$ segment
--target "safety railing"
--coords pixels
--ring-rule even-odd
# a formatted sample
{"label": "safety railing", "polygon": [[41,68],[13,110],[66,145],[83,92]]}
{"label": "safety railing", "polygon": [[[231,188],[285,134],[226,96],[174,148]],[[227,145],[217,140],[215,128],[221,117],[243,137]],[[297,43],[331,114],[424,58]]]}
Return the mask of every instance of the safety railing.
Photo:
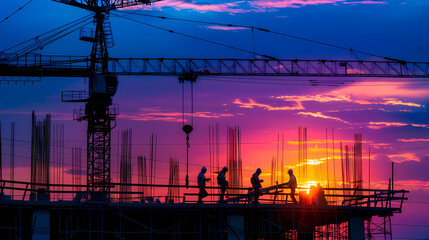
{"label": "safety railing", "polygon": [[[400,212],[404,201],[408,199],[405,195],[410,192],[405,190],[393,190],[341,188],[297,188],[297,194],[295,194],[298,204],[321,207],[332,206],[339,206],[349,208],[372,208],[389,209]],[[90,201],[92,192],[86,191],[86,185],[60,184],[43,184],[18,181],[0,180],[0,201],[11,201],[23,203],[27,201],[40,202],[60,202],[69,201],[72,203],[78,203]],[[198,186],[147,184],[131,184],[111,183],[111,186],[109,195],[110,203],[137,203],[183,204],[196,203],[199,195]],[[262,193],[259,199],[260,204],[292,204],[290,191],[289,188],[272,186],[270,190]],[[248,204],[254,201],[254,193],[252,188],[229,187],[225,194],[225,204]],[[220,188],[207,186],[206,189],[209,193],[203,202],[207,204],[218,204],[220,195]],[[182,190],[182,194],[170,195],[167,194],[169,188],[174,188]],[[120,191],[120,186],[125,186],[129,187],[129,191]]]}

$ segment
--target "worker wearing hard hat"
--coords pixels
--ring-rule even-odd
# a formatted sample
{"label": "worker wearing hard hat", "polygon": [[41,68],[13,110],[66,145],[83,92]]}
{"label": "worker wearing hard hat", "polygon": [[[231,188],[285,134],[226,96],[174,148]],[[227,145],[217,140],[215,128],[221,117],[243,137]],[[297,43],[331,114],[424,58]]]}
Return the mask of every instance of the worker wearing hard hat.
{"label": "worker wearing hard hat", "polygon": [[262,172],[260,168],[259,167],[253,175],[252,174],[251,180],[252,188],[253,186],[255,196],[254,197],[254,203],[257,204],[259,203],[259,197],[261,193],[260,192],[261,186],[262,188],[261,183],[264,181],[259,179],[259,176],[261,173]]}
{"label": "worker wearing hard hat", "polygon": [[220,188],[221,192],[219,202],[222,203],[224,202],[224,197],[226,190],[226,189],[228,186],[228,181],[226,179],[226,172],[228,172],[228,168],[226,166],[222,168],[222,169],[217,177],[217,182]]}
{"label": "worker wearing hard hat", "polygon": [[208,196],[208,194],[205,188],[206,184],[206,182],[210,181],[211,179],[205,177],[205,174],[207,171],[206,167],[203,167],[198,175],[197,179],[198,183],[199,191],[198,199],[198,203],[202,203],[202,199]]}
{"label": "worker wearing hard hat", "polygon": [[297,202],[295,196],[295,192],[297,185],[296,177],[294,176],[293,171],[294,170],[290,169],[289,168],[288,173],[290,177],[290,181],[285,184],[286,186],[291,188],[291,198],[294,204],[298,203]]}

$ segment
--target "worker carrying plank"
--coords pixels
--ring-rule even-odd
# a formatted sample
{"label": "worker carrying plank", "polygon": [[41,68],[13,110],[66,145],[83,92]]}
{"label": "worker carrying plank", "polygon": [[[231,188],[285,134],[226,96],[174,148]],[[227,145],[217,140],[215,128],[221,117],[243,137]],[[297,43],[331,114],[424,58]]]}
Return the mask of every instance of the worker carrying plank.
{"label": "worker carrying plank", "polygon": [[221,190],[220,199],[219,198],[219,203],[224,203],[224,197],[226,190],[226,189],[228,186],[228,181],[226,179],[226,172],[228,172],[228,168],[226,166],[222,168],[222,169],[217,177],[217,182]]}
{"label": "worker carrying plank", "polygon": [[198,183],[199,191],[198,199],[198,203],[202,203],[202,199],[208,196],[208,194],[205,188],[207,182],[211,180],[211,178],[207,178],[206,179],[205,174],[207,171],[206,167],[202,167],[201,171],[198,175],[197,179]]}
{"label": "worker carrying plank", "polygon": [[296,177],[294,176],[293,171],[292,169],[289,169],[288,172],[290,178],[289,182],[286,183],[285,186],[291,188],[291,198],[294,204],[297,204],[297,202],[294,195],[295,195],[295,192],[297,185]]}
{"label": "worker carrying plank", "polygon": [[259,176],[261,173],[262,172],[260,168],[259,167],[253,175],[252,175],[251,179],[251,183],[254,190],[254,203],[257,204],[259,203],[259,197],[261,194],[260,189],[262,188],[261,183],[264,181],[259,179]]}

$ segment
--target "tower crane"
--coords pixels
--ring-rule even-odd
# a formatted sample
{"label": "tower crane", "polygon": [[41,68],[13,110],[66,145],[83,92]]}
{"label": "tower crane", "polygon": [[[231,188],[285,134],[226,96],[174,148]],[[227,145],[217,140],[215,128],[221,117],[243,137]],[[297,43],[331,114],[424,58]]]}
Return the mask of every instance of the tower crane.
{"label": "tower crane", "polygon": [[[117,89],[119,75],[128,75],[179,76],[180,81],[189,81],[194,82],[198,76],[266,76],[283,77],[287,76],[304,77],[361,77],[394,78],[429,78],[429,62],[410,62],[387,59],[380,61],[341,60],[311,60],[293,59],[285,60],[268,57],[264,59],[200,59],[178,58],[113,58],[109,56],[108,49],[114,45],[109,19],[109,14],[112,10],[139,5],[147,5],[160,0],[52,0],[54,1],[88,10],[94,14],[95,31],[88,35],[81,36],[81,39],[92,43],[92,49],[89,56],[70,56],[64,57],[27,53],[18,55],[14,54],[0,53],[0,75],[5,77],[24,76],[89,77],[89,87],[88,92],[76,91],[63,92],[62,101],[67,102],[85,102],[85,108],[74,112],[74,119],[87,122],[87,188],[90,200],[110,201],[111,171],[110,167],[111,153],[111,131],[114,126],[118,108],[111,102]],[[187,129],[187,135],[192,130],[190,125]]]}

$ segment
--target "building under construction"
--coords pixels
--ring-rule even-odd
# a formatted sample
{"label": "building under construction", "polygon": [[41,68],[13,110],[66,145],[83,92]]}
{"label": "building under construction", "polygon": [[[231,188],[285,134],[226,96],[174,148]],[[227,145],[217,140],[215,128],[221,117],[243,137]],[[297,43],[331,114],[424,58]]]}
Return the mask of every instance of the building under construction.
{"label": "building under construction", "polygon": [[[0,221],[0,236],[5,239],[232,239],[375,239],[377,235],[392,238],[390,218],[401,211],[407,191],[394,189],[393,176],[386,189],[364,189],[362,183],[362,135],[356,135],[354,145],[341,146],[341,188],[337,188],[334,174],[334,188],[299,188],[299,204],[292,204],[289,190],[284,183],[284,164],[277,145],[277,157],[272,159],[271,186],[261,189],[260,205],[250,204],[254,194],[250,188],[244,188],[242,170],[245,164],[241,156],[241,130],[237,127],[227,128],[227,164],[233,174],[225,203],[218,203],[219,188],[213,184],[207,187],[210,198],[203,204],[197,204],[198,187],[188,181],[188,157],[186,185],[180,185],[179,162],[173,155],[169,162],[168,185],[157,184],[157,136],[151,134],[149,156],[137,156],[138,184],[132,182],[132,129],[118,133],[117,179],[112,177],[112,129],[116,127],[116,117],[119,113],[117,105],[112,102],[117,90],[119,75],[147,75],[178,76],[183,88],[189,83],[192,95],[193,84],[199,76],[230,76],[315,77],[429,78],[429,62],[409,62],[386,58],[381,61],[347,60],[284,60],[250,51],[244,51],[262,57],[250,59],[227,59],[111,58],[107,50],[115,45],[109,18],[110,14],[130,20],[128,14],[110,13],[117,9],[141,5],[148,5],[159,0],[53,0],[60,3],[91,11],[91,16],[86,16],[12,47],[0,53],[0,74],[7,82],[40,80],[44,76],[88,78],[88,91],[69,91],[62,94],[62,102],[84,103],[85,107],[73,111],[73,119],[87,123],[85,155],[79,146],[74,147],[71,163],[72,183],[65,182],[64,125],[51,125],[50,116],[39,122],[33,113],[31,140],[31,174],[29,182],[15,179],[14,155],[15,123],[11,124],[9,180],[2,177],[0,144],[0,207],[3,215]],[[92,43],[90,57],[70,56],[46,56],[33,52],[79,29],[81,40]],[[308,178],[307,127],[299,127],[299,179]],[[210,168],[219,169],[219,127],[209,126]],[[186,134],[186,149],[189,150],[189,135],[194,128],[183,120],[183,129]],[[95,23],[95,30],[82,28],[91,23]],[[183,117],[193,114],[193,104],[190,113],[181,112]],[[251,28],[257,30],[269,33],[267,29]],[[317,86],[318,81],[310,81],[310,85]],[[337,84],[344,84],[346,80],[339,80]],[[84,164],[81,156],[87,156]],[[327,173],[327,187],[330,181]]]}
{"label": "building under construction", "polygon": [[[228,196],[238,200],[225,204],[211,203],[197,204],[191,193],[180,196],[181,202],[170,201],[172,196],[178,196],[175,192],[158,201],[122,202],[98,202],[85,200],[85,191],[77,192],[72,190],[75,185],[61,185],[62,191],[45,190],[48,185],[2,180],[2,191],[13,190],[20,195],[20,199],[3,195],[0,204],[3,216],[0,222],[0,232],[4,239],[166,239],[376,239],[377,234],[391,239],[390,217],[400,212],[406,191],[402,190],[340,189],[323,189],[335,193],[323,195],[330,201],[321,201],[321,195],[300,194],[299,198],[300,204],[291,204],[283,185],[272,187],[264,191],[262,203],[257,205],[247,203],[252,194],[241,196]],[[49,194],[59,193],[73,196],[72,200],[49,201]],[[112,184],[114,188],[121,189],[142,186],[138,184]],[[140,195],[140,192],[111,192],[121,196]],[[157,185],[156,188],[180,188],[185,186]],[[354,194],[344,195],[343,190],[348,190]],[[279,200],[280,196],[284,196],[286,200]],[[36,196],[32,200],[27,196]],[[38,187],[37,191],[31,190]]]}
{"label": "building under construction", "polygon": [[[228,143],[227,147],[228,165],[232,170],[227,177],[235,185],[229,186],[225,203],[218,203],[219,195],[219,187],[211,185],[207,187],[210,196],[203,204],[197,203],[198,187],[192,184],[190,186],[180,185],[179,162],[176,158],[170,157],[169,164],[168,184],[163,185],[155,183],[157,142],[156,135],[152,134],[149,139],[149,155],[132,158],[132,128],[118,133],[118,166],[113,168],[119,171],[118,178],[110,183],[110,190],[107,200],[93,199],[90,192],[82,182],[82,150],[77,147],[72,148],[71,164],[64,157],[64,140],[63,127],[59,125],[52,125],[50,115],[39,121],[33,111],[32,117],[31,146],[31,182],[19,181],[12,178],[0,180],[1,193],[0,206],[4,214],[0,222],[0,235],[8,239],[223,239],[372,239],[392,237],[390,218],[401,210],[407,191],[394,189],[392,178],[387,189],[364,189],[362,182],[362,135],[354,134],[354,145],[341,145],[341,188],[300,187],[297,196],[299,203],[293,204],[290,197],[290,189],[283,183],[276,183],[269,187],[261,189],[262,196],[258,205],[251,203],[254,196],[253,189],[243,187],[242,179],[228,177],[242,174],[241,139],[239,127],[228,127],[226,137]],[[299,145],[298,157],[301,163],[308,161],[306,152],[307,138],[307,129],[300,127],[298,133]],[[72,165],[70,182],[64,182],[64,165]],[[133,183],[132,164],[137,161],[137,183]],[[308,175],[308,168],[297,171],[304,176]],[[218,135],[212,136],[214,128],[209,127],[210,136],[216,139]],[[212,149],[217,147],[214,140],[209,152],[217,152]],[[210,170],[217,169],[219,164],[215,162]],[[13,125],[10,132],[14,142]],[[12,164],[10,170],[15,171]],[[272,175],[279,171],[273,170]]]}

